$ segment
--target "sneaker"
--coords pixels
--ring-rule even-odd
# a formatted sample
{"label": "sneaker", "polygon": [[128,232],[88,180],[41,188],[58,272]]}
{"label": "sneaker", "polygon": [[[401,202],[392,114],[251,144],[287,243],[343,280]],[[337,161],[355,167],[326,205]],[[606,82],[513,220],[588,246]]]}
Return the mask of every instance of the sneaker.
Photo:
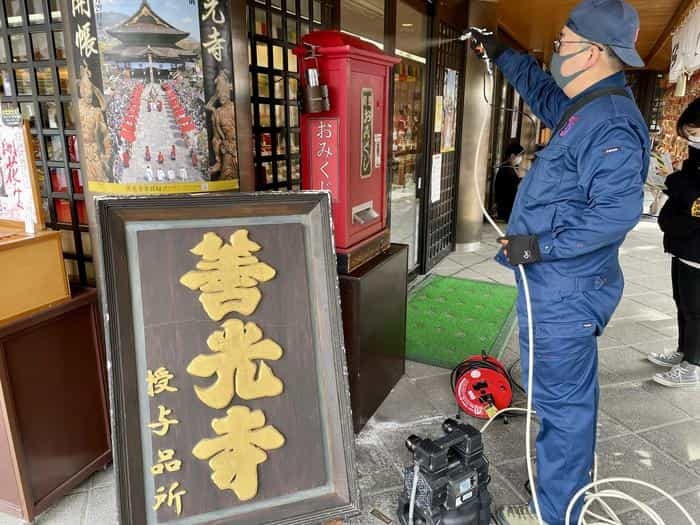
{"label": "sneaker", "polygon": [[[541,525],[534,511],[532,511],[529,505],[513,505],[504,507],[497,513],[496,520],[497,525]],[[547,525],[544,521],[542,525]]]}
{"label": "sneaker", "polygon": [[674,350],[673,352],[665,353],[656,352],[648,355],[648,360],[653,363],[660,366],[669,367],[673,367],[679,365],[683,360],[683,354]]}
{"label": "sneaker", "polygon": [[675,366],[668,371],[663,373],[658,373],[653,376],[654,381],[662,385],[670,387],[700,387],[700,366],[693,365],[683,361],[681,364]]}

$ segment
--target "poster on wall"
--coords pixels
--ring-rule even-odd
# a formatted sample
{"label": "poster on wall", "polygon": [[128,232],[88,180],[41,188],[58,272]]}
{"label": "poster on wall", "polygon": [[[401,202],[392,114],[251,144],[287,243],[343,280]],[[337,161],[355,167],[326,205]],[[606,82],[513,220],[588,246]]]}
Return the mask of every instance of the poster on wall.
{"label": "poster on wall", "polygon": [[68,3],[77,101],[81,132],[83,168],[89,191],[100,193],[129,194],[172,193],[237,189],[239,181],[230,24],[227,14],[228,3],[220,0],[112,0],[108,1],[83,0]]}
{"label": "poster on wall", "polygon": [[29,135],[28,124],[7,125],[4,120],[0,124],[0,226],[9,227],[15,229],[21,228],[30,233],[43,229],[43,222],[41,214],[39,191],[32,159],[28,153]]}
{"label": "poster on wall", "polygon": [[455,150],[458,91],[459,79],[458,71],[446,67],[444,80],[443,103],[442,131],[441,136],[441,153],[451,152]]}
{"label": "poster on wall", "polygon": [[[191,196],[171,195],[135,198],[110,196],[97,198],[108,286],[104,292],[111,321],[108,326],[113,392],[115,455],[120,496],[121,524],[134,525],[170,523],[191,524],[304,524],[351,517],[359,507],[359,490],[355,470],[350,405],[330,217],[331,202],[327,193],[265,194],[252,196],[234,193]],[[170,211],[177,207],[177,219]]]}

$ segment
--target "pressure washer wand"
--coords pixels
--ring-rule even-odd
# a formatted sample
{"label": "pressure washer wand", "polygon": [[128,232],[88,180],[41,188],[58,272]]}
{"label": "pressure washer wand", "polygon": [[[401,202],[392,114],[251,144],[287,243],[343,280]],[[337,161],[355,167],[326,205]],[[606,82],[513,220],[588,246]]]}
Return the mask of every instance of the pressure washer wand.
{"label": "pressure washer wand", "polygon": [[462,41],[466,41],[470,40],[473,48],[481,44],[482,48],[481,58],[485,61],[487,70],[489,75],[493,75],[493,65],[491,60],[487,53],[485,46],[478,39],[474,37],[475,34],[480,35],[490,36],[494,34],[493,32],[485,28],[471,27],[458,38]]}

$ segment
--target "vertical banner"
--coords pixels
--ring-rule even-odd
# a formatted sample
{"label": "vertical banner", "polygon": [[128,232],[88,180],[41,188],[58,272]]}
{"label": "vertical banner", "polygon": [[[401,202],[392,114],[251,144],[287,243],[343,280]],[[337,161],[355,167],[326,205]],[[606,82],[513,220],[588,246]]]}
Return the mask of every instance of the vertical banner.
{"label": "vertical banner", "polygon": [[107,2],[92,0],[72,0],[68,5],[70,22],[83,154],[83,168],[89,192],[128,194],[171,193],[237,189],[239,181],[230,26],[221,0],[114,0]]}
{"label": "vertical banner", "polygon": [[446,67],[445,71],[443,97],[443,109],[441,139],[441,153],[451,152],[455,150],[456,130],[456,125],[459,78],[457,71]]}

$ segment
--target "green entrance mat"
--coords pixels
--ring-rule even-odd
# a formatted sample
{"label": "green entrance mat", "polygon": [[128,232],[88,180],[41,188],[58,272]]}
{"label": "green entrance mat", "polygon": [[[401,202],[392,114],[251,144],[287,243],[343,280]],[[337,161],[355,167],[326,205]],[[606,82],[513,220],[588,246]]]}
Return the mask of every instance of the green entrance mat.
{"label": "green entrance mat", "polygon": [[406,355],[407,359],[445,368],[452,368],[470,356],[479,355],[484,352],[499,358],[506,345],[515,324],[516,316],[515,304],[517,291],[515,287],[485,282],[449,277],[433,276],[410,295],[407,316],[407,342]]}

